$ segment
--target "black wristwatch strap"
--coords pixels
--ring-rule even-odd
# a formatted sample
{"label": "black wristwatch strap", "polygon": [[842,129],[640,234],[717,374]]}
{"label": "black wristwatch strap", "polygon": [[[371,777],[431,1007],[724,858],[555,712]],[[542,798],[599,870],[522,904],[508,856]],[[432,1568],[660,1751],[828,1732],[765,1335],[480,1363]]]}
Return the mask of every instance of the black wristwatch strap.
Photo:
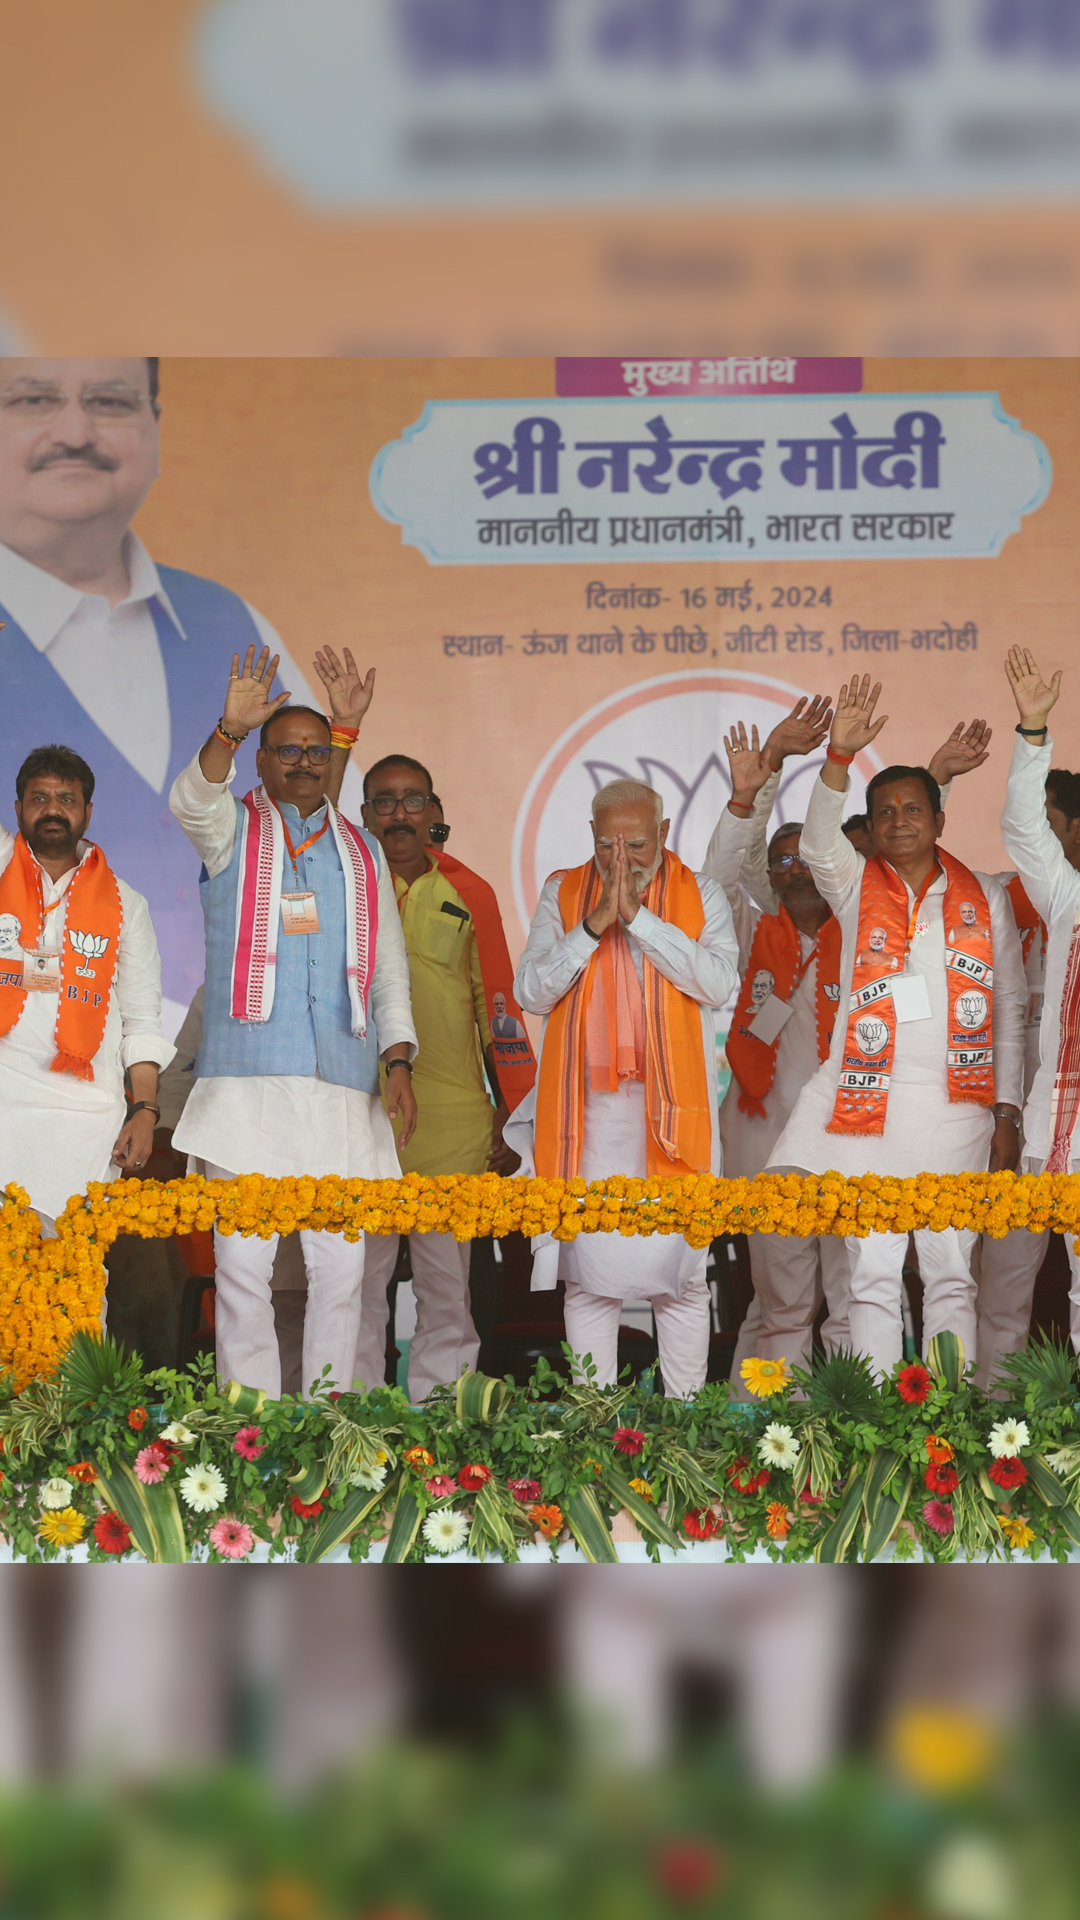
{"label": "black wristwatch strap", "polygon": [[144,1110],[152,1112],[157,1120],[160,1121],[160,1108],[151,1102],[144,1101],[140,1101],[129,1107],[128,1117],[129,1119],[139,1112]]}
{"label": "black wristwatch strap", "polygon": [[1048,728],[1045,724],[1042,728],[1032,729],[1026,729],[1021,724],[1017,724],[1015,731],[1025,738],[1040,737],[1047,734]]}
{"label": "black wristwatch strap", "polygon": [[386,1070],[387,1074],[395,1068],[403,1068],[408,1072],[411,1078],[413,1071],[413,1064],[405,1058],[396,1058],[386,1064]]}
{"label": "black wristwatch strap", "polygon": [[588,919],[586,916],[581,923],[583,929],[592,940],[598,942],[603,938],[602,934],[596,933],[588,923]]}

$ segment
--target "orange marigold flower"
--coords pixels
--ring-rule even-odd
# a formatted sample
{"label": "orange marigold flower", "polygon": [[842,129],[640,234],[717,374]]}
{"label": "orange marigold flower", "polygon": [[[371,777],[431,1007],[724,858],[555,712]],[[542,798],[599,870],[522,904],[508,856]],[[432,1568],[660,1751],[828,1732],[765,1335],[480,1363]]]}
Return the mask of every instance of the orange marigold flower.
{"label": "orange marigold flower", "polygon": [[403,1457],[414,1469],[434,1465],[434,1457],[427,1449],[420,1446],[416,1446],[406,1450]]}
{"label": "orange marigold flower", "polygon": [[949,1441],[942,1436],[928,1434],[925,1438],[924,1445],[928,1460],[935,1465],[944,1465],[953,1460],[955,1450]]}
{"label": "orange marigold flower", "polygon": [[767,1508],[766,1521],[766,1530],[771,1537],[778,1540],[785,1540],[790,1530],[790,1521],[786,1505],[782,1502],[770,1502]]}
{"label": "orange marigold flower", "polygon": [[537,1504],[529,1508],[529,1517],[545,1538],[551,1540],[561,1533],[564,1525],[564,1517],[560,1508],[554,1504],[546,1505]]}
{"label": "orange marigold flower", "polygon": [[92,1484],[97,1478],[96,1469],[91,1461],[85,1460],[75,1464],[68,1470],[72,1478],[83,1484]]}
{"label": "orange marigold flower", "polygon": [[129,1411],[127,1418],[129,1429],[138,1432],[145,1426],[148,1418],[147,1408],[139,1406]]}

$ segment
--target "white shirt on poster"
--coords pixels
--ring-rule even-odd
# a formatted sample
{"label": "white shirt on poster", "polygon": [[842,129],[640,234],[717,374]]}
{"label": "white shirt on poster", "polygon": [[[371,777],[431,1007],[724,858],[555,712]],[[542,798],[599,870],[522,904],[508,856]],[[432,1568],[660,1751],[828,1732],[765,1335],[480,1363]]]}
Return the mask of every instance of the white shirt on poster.
{"label": "white shirt on poster", "polygon": [[[122,912],[116,972],[101,1045],[93,1061],[93,1083],[51,1071],[60,998],[52,992],[28,991],[19,1019],[0,1041],[0,1190],[11,1181],[27,1190],[35,1208],[52,1219],[92,1181],[111,1181],[120,1175],[110,1157],[125,1116],[124,1070],[143,1061],[167,1067],[176,1049],[162,1036],[160,958],[146,900],[117,876]],[[46,916],[38,951],[61,953],[66,922],[66,896],[77,869],[73,868],[55,882],[42,870],[43,904],[62,903]],[[10,864],[15,838],[0,826],[0,873]],[[91,850],[86,842],[80,844],[80,865]]]}
{"label": "white shirt on poster", "polygon": [[[379,1097],[303,1075],[248,1076],[196,1078],[173,1138],[174,1148],[187,1153],[193,1172],[212,1166],[237,1174],[338,1176],[344,1178],[398,1178],[401,1173],[391,1124]],[[418,1048],[411,1010],[408,963],[393,884],[385,858],[379,853],[379,923],[369,1003],[381,1051],[405,1041],[413,1058]],[[169,804],[212,877],[226,868],[232,856],[237,828],[236,806],[230,790],[236,766],[224,783],[209,782],[203,775],[197,755],[174,783]]]}
{"label": "white shirt on poster", "polygon": [[[898,1023],[884,1129],[881,1136],[827,1133],[834,1110],[845,1041],[858,926],[861,883],[865,863],[840,831],[848,794],[828,788],[820,779],[814,784],[801,844],[819,890],[840,920],[843,938],[839,1010],[829,1056],[805,1086],[771,1156],[770,1165],[799,1167],[813,1174],[834,1170],[849,1177],[871,1171],[909,1178],[923,1171],[943,1173],[985,1170],[994,1123],[990,1108],[949,1100],[947,1080],[947,995],[943,909],[946,881],[940,870],[925,895],[907,969],[925,977],[931,1017]],[[995,1097],[999,1102],[1022,1105],[1026,988],[1019,940],[1008,897],[990,875],[975,873],[988,901],[992,926],[994,978],[993,1017]],[[910,907],[916,895],[908,888]]]}

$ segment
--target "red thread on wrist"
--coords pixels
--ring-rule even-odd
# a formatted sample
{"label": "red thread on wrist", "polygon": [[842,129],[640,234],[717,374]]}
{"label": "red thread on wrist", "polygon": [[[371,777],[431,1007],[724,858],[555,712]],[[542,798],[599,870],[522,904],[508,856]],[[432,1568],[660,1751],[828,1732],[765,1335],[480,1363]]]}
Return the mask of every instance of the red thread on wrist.
{"label": "red thread on wrist", "polygon": [[826,749],[826,759],[834,764],[845,766],[849,766],[853,761],[856,756],[854,754],[845,756],[836,752],[830,743]]}
{"label": "red thread on wrist", "polygon": [[728,804],[729,810],[747,816],[751,815],[753,811],[753,804],[747,805],[735,801],[731,799]]}

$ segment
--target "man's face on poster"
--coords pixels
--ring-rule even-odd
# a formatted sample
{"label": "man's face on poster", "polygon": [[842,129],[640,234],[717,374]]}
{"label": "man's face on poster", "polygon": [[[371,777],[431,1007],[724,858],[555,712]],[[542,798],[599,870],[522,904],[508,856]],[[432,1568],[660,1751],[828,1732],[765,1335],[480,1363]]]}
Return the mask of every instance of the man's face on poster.
{"label": "man's face on poster", "polygon": [[19,551],[36,547],[51,522],[58,527],[98,519],[124,529],[143,501],[159,470],[159,428],[150,393],[148,361],[143,357],[46,358],[10,356],[0,361],[0,540]]}
{"label": "man's face on poster", "polygon": [[505,996],[500,993],[496,993],[493,997],[493,1008],[496,1019],[505,1017],[507,1010]]}

